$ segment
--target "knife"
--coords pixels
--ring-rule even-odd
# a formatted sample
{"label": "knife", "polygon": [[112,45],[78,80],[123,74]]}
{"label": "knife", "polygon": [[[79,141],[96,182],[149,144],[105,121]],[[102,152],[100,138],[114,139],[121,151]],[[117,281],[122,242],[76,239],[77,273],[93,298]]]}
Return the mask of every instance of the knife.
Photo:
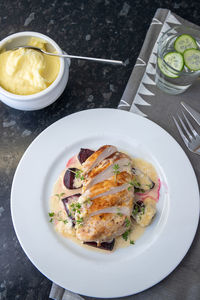
{"label": "knife", "polygon": [[187,104],[183,102],[181,102],[181,104],[186,110],[193,118],[198,124],[200,127],[200,113],[195,110]]}

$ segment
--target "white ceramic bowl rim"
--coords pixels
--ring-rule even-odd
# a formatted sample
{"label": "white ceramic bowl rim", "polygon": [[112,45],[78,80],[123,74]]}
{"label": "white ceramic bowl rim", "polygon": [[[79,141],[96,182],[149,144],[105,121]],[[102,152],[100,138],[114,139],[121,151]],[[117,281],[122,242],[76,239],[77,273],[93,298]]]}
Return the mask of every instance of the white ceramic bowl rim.
{"label": "white ceramic bowl rim", "polygon": [[[64,58],[60,58],[60,69],[58,74],[55,80],[50,86],[43,90],[37,93],[29,95],[20,95],[8,92],[0,86],[0,93],[14,100],[20,100],[20,101],[33,99],[37,100],[38,97],[38,100],[41,96],[45,95],[50,92],[50,91],[56,87],[63,75],[64,71]],[[62,50],[61,49],[56,42],[49,37],[41,33],[30,31],[22,31],[24,32],[20,32],[12,34],[0,41],[0,48],[5,45],[6,45],[6,43],[12,39],[14,39],[23,36],[37,37],[42,39],[46,41],[54,47],[58,53],[62,54]]]}

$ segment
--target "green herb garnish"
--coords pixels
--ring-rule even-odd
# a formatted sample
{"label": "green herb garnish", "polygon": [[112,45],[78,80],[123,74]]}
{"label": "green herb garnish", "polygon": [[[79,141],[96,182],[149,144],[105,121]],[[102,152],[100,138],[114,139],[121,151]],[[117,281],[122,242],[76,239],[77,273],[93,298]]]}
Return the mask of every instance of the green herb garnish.
{"label": "green herb garnish", "polygon": [[53,195],[57,197],[58,197],[59,200],[61,200],[61,196],[62,198],[65,194],[66,193],[62,193],[58,194]]}
{"label": "green herb garnish", "polygon": [[92,202],[90,198],[87,198],[84,202],[84,204],[91,204]]}
{"label": "green herb garnish", "polygon": [[134,188],[134,182],[130,181],[132,182],[129,182],[129,186],[130,185],[128,188],[129,192],[133,186]]}
{"label": "green herb garnish", "polygon": [[123,216],[123,214],[119,212],[116,214],[119,216]]}
{"label": "green herb garnish", "polygon": [[56,214],[54,212],[50,212],[49,215],[49,217],[52,217]]}
{"label": "green herb garnish", "polygon": [[80,174],[84,171],[80,170],[77,170],[75,173],[75,178],[77,179],[84,180],[84,176]]}
{"label": "green herb garnish", "polygon": [[138,188],[141,187],[140,181],[139,183],[135,178],[133,181],[133,183],[134,187]]}
{"label": "green herb garnish", "polygon": [[84,171],[80,170],[74,171],[70,169],[69,170],[69,171],[75,174],[75,178],[77,179],[84,180],[85,179],[83,175],[80,174]]}
{"label": "green herb garnish", "polygon": [[55,214],[54,212],[49,212],[48,214],[50,218],[49,222],[51,222],[51,224],[54,220],[58,221],[60,221],[64,222],[64,224],[68,223],[68,222],[67,218],[66,220],[63,220],[60,216],[60,212],[62,211],[59,211],[59,212]]}
{"label": "green herb garnish", "polygon": [[139,208],[137,204],[133,210],[133,215],[136,216],[139,211]]}
{"label": "green herb garnish", "polygon": [[128,227],[130,226],[130,219],[129,221],[128,217],[126,217],[125,222],[125,226]]}
{"label": "green herb garnish", "polygon": [[125,231],[122,235],[123,238],[126,242],[128,240],[128,236],[130,232],[130,230]]}
{"label": "green herb garnish", "polygon": [[120,165],[116,164],[113,166],[113,170],[115,171],[113,171],[115,175],[117,175],[121,172],[119,170],[119,166]]}
{"label": "green herb garnish", "polygon": [[75,212],[76,212],[80,214],[80,212],[81,204],[79,203],[72,203],[71,205],[70,203],[70,207],[74,213]]}
{"label": "green herb garnish", "polygon": [[[135,203],[133,211],[132,215],[133,214],[135,217],[138,213],[143,214],[145,213],[145,207],[143,206],[141,206],[136,203]],[[141,216],[140,217],[141,219]]]}
{"label": "green herb garnish", "polygon": [[136,243],[132,240],[130,240],[130,244],[133,245]]}
{"label": "green herb garnish", "polygon": [[117,214],[117,215],[122,216],[124,215],[122,214],[120,208],[117,208],[118,213]]}
{"label": "green herb garnish", "polygon": [[80,218],[76,220],[76,222],[78,225],[82,225],[83,221],[83,218]]}

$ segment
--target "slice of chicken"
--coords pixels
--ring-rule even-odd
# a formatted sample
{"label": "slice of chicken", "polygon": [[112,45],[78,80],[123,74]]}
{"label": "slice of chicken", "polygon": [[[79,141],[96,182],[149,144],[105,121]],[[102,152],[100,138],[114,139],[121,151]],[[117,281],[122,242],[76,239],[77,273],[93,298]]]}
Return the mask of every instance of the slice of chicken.
{"label": "slice of chicken", "polygon": [[82,165],[83,174],[87,173],[93,168],[98,165],[101,161],[108,157],[117,151],[117,149],[115,146],[109,145],[105,145],[101,147],[90,156]]}
{"label": "slice of chicken", "polygon": [[125,189],[127,190],[123,190],[116,193],[109,193],[105,196],[98,197],[94,199],[90,202],[89,203],[87,202],[82,204],[82,213],[81,217],[85,218],[89,216],[94,214],[97,211],[108,208],[112,207],[116,207],[118,208],[117,213],[122,213],[120,209],[120,208],[124,207],[128,207],[128,210],[130,214],[131,214],[133,206],[133,190],[131,189]]}
{"label": "slice of chicken", "polygon": [[121,172],[126,171],[131,173],[130,164],[132,163],[130,158],[126,155],[122,153],[118,152],[103,161],[96,167],[92,169],[86,177],[83,183],[83,191],[87,190],[88,189],[92,186],[97,184],[98,183],[108,179],[114,175],[116,176]]}
{"label": "slice of chicken", "polygon": [[84,225],[78,227],[76,231],[76,235],[78,239],[85,242],[89,242],[94,241],[98,243],[96,244],[99,244],[103,242],[111,242],[115,237],[119,236],[125,232],[128,229],[126,220],[128,219],[127,215],[123,215],[114,213],[106,213],[108,214],[103,213],[105,214],[100,214],[93,216],[87,220],[84,224]]}
{"label": "slice of chicken", "polygon": [[91,200],[95,199],[97,197],[101,196],[105,196],[109,194],[117,193],[123,190],[127,189],[132,186],[130,183],[133,177],[133,175],[128,173],[124,171],[118,174],[114,175],[108,179],[100,182],[92,186],[81,195],[80,200],[82,203],[88,199]]}

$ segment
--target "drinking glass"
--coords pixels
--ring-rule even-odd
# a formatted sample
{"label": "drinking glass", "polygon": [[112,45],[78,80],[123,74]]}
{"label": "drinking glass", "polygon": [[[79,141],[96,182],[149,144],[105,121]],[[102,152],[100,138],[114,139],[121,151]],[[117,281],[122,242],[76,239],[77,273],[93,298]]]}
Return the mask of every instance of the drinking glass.
{"label": "drinking glass", "polygon": [[[157,60],[156,67],[156,73],[155,80],[158,87],[163,91],[169,94],[175,95],[182,93],[188,89],[192,84],[200,75],[200,71],[191,71],[184,65],[183,71],[179,71],[170,66],[164,59],[164,57],[167,53],[175,51],[174,47],[174,43],[178,36],[184,34],[188,34],[195,39],[197,43],[198,49],[200,49],[200,32],[194,29],[190,28],[181,25],[172,28],[167,31],[163,34],[158,42]],[[164,70],[167,70],[167,73],[173,76],[168,76],[161,71],[158,64],[159,58],[163,66]]]}

